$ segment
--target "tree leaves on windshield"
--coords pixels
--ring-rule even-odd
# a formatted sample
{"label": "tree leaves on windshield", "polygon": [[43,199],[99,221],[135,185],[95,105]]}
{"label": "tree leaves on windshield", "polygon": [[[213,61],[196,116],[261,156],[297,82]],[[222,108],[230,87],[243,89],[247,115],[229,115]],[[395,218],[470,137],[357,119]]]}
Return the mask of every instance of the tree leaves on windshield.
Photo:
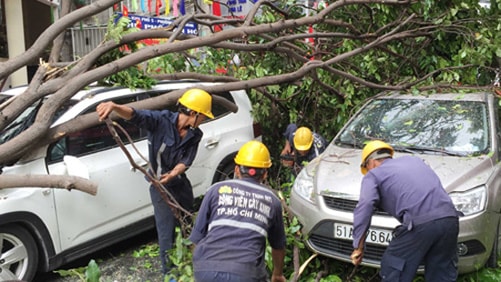
{"label": "tree leaves on windshield", "polygon": [[418,99],[410,98],[408,99],[377,99],[369,103],[343,130],[335,142],[347,145],[352,144],[362,144],[368,140],[383,140],[391,144],[396,144],[402,150],[410,150],[414,153],[437,153],[451,155],[463,156],[484,154],[488,152],[489,137],[487,109],[485,103],[473,101],[449,99]]}
{"label": "tree leaves on windshield", "polygon": [[408,153],[415,154],[419,153],[421,154],[433,152],[431,153],[438,153],[446,155],[455,156],[465,156],[468,155],[463,153],[450,151],[443,149],[439,149],[430,147],[426,147],[410,145],[404,145],[406,146],[398,145],[392,145],[395,151],[400,151]]}
{"label": "tree leaves on windshield", "polygon": [[2,144],[13,138],[26,129],[31,125],[32,125],[35,119],[36,115],[42,104],[39,99],[39,101],[35,103],[29,107],[21,114],[10,124],[6,128],[0,132],[0,144]]}

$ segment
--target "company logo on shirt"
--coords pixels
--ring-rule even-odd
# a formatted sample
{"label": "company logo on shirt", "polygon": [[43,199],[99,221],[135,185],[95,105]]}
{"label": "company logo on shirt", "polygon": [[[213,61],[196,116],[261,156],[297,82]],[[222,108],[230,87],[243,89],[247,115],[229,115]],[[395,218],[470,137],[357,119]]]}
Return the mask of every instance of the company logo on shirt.
{"label": "company logo on shirt", "polygon": [[220,195],[221,194],[231,194],[232,192],[232,188],[230,186],[224,185],[220,187],[218,191]]}
{"label": "company logo on shirt", "polygon": [[272,198],[271,196],[248,191],[237,187],[232,187],[225,185],[218,189],[219,196],[218,203],[217,214],[227,216],[242,216],[256,219],[266,224],[268,223],[268,218],[270,218]]}

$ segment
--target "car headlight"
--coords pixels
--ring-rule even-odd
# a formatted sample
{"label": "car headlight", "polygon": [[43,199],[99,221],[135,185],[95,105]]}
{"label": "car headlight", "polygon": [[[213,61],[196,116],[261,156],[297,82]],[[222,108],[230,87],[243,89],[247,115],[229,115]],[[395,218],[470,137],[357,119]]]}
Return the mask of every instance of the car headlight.
{"label": "car headlight", "polygon": [[307,170],[306,168],[301,170],[299,174],[297,176],[293,185],[293,190],[299,195],[306,200],[311,203],[314,203],[313,192],[313,176],[308,173],[308,168]]}
{"label": "car headlight", "polygon": [[476,188],[463,192],[454,192],[449,194],[457,210],[462,212],[466,216],[474,214],[482,211],[485,209],[486,199],[486,189],[485,185],[480,187]]}

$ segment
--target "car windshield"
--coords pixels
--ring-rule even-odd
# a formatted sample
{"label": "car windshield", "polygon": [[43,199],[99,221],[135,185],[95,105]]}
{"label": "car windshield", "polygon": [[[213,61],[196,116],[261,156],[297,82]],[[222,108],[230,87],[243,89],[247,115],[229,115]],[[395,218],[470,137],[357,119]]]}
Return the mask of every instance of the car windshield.
{"label": "car windshield", "polygon": [[[38,101],[30,106],[13,121],[6,127],[0,131],[0,144],[3,144],[17,135],[32,124],[34,120],[39,107],[41,103]],[[3,95],[0,94],[0,104],[1,104],[13,96]]]}
{"label": "car windshield", "polygon": [[415,153],[441,153],[455,155],[476,155],[488,152],[489,144],[489,129],[486,105],[480,102],[449,100],[415,99],[376,99],[367,105],[345,128],[334,142],[339,144],[362,147],[366,140],[380,139],[393,145],[398,150],[411,151]]}
{"label": "car windshield", "polygon": [[[37,113],[42,104],[40,99],[30,106],[23,112],[14,120],[10,124],[0,131],[0,145],[8,141],[16,136],[33,124]],[[54,116],[53,121],[60,117],[62,114],[75,104],[75,101],[69,100],[61,107],[57,111]],[[0,94],[0,105],[12,97],[13,96],[8,95]]]}

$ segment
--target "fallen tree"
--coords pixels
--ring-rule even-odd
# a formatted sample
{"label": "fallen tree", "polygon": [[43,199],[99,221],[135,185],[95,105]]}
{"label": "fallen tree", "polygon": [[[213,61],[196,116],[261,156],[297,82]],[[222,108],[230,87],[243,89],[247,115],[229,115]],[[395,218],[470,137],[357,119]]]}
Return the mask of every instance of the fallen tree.
{"label": "fallen tree", "polygon": [[[40,99],[44,100],[33,125],[15,137],[0,144],[0,162],[3,166],[14,163],[24,156],[71,133],[98,124],[97,116],[93,113],[52,128],[51,123],[57,110],[78,91],[92,83],[156,58],[180,58],[184,61],[194,58],[203,60],[192,52],[206,47],[205,59],[199,68],[191,65],[188,72],[184,65],[173,72],[147,75],[156,79],[197,79],[203,81],[225,81],[224,85],[205,88],[210,92],[225,90],[248,89],[265,98],[256,110],[263,120],[275,115],[280,120],[299,120],[323,131],[341,124],[353,107],[377,91],[419,89],[458,88],[473,84],[479,68],[494,69],[497,51],[501,55],[495,36],[498,10],[483,10],[473,1],[439,1],[433,5],[416,1],[387,0],[381,1],[344,0],[331,3],[325,7],[316,9],[293,3],[279,6],[269,1],[257,1],[246,18],[224,18],[210,14],[194,1],[193,12],[179,17],[167,28],[144,30],[126,28],[126,23],[110,24],[107,36],[101,44],[87,55],[74,62],[58,62],[62,33],[79,21],[109,8],[122,1],[112,0],[101,0],[71,12],[66,1],[62,1],[63,16],[47,29],[29,49],[21,55],[0,64],[0,78],[4,79],[31,60],[39,58],[44,50],[53,44],[49,62],[42,62],[25,92],[0,104],[0,130],[4,129],[29,106]],[[174,90],[168,94],[136,103],[134,107],[154,109],[174,103],[182,93]],[[230,27],[203,37],[183,34],[181,29],[190,21],[212,31],[218,26]],[[135,48],[137,42],[150,38],[164,39],[163,43]],[[238,53],[242,63],[233,72],[227,62],[233,58]],[[222,76],[214,72],[217,65],[226,66],[226,75]],[[49,186],[45,179],[37,178],[40,183],[30,182],[29,186]],[[102,59],[111,53],[121,54],[111,60]],[[0,188],[5,188],[4,175],[0,175]],[[131,52],[123,52],[124,45],[131,46]],[[267,126],[278,123],[270,120]]]}

